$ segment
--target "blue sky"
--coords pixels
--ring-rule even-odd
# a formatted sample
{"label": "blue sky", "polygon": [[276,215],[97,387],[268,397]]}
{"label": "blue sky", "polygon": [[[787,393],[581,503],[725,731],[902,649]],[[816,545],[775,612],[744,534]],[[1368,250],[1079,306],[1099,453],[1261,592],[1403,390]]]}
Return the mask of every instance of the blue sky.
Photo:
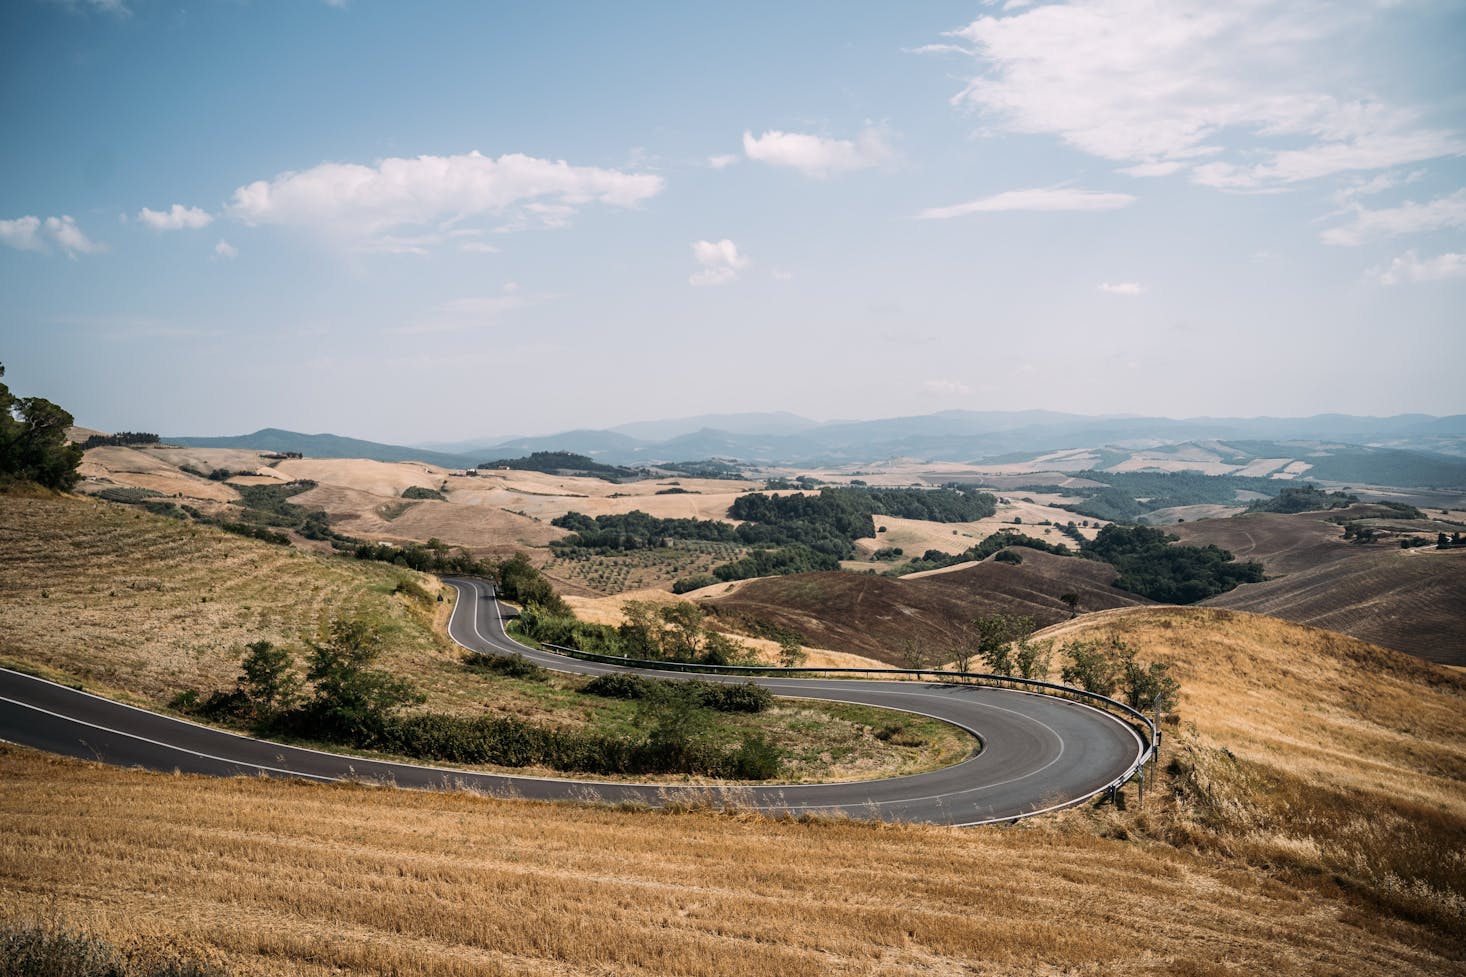
{"label": "blue sky", "polygon": [[708,412],[788,410],[820,419],[1025,408],[1176,416],[1466,412],[1466,4],[1428,0],[1002,3],[462,3],[11,0],[0,20],[0,355],[14,391],[49,396],[90,426],[181,434],[238,434],[268,425],[402,442],[538,433]]}

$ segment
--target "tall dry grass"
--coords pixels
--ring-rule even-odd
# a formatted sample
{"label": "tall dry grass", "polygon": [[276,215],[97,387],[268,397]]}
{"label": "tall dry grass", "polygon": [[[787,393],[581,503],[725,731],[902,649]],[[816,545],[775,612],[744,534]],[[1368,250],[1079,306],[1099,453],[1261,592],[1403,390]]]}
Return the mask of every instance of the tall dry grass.
{"label": "tall dry grass", "polygon": [[1143,818],[1116,821],[1100,829],[1155,838],[1183,847],[1212,851],[1301,880],[1353,891],[1381,911],[1427,922],[1443,934],[1466,935],[1466,678],[1452,671],[1348,637],[1257,615],[1215,609],[1161,607],[1124,609],[1087,616],[1043,632],[1059,641],[1117,635],[1147,660],[1169,660],[1183,689],[1178,725],[1168,730],[1162,754],[1170,770],[1161,799]]}

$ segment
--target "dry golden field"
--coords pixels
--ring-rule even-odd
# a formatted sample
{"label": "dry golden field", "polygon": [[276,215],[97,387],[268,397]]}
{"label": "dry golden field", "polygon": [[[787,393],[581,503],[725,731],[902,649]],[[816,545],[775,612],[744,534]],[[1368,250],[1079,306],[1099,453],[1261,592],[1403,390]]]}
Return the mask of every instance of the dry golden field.
{"label": "dry golden field", "polygon": [[1464,972],[1459,949],[1425,926],[1383,915],[1343,887],[1323,880],[1289,878],[1206,851],[1095,836],[1073,817],[1010,829],[971,830],[822,821],[786,822],[699,812],[668,814],[352,787],[323,787],[251,779],[215,780],[121,771],[0,746],[0,917],[58,919],[122,945],[168,945],[241,974],[594,975],[1182,974],[1433,975]]}
{"label": "dry golden field", "polygon": [[453,648],[435,625],[436,608],[394,590],[405,581],[436,590],[433,578],[390,566],[328,558],[245,540],[209,527],[192,525],[119,506],[81,498],[24,498],[0,496],[0,656],[71,677],[107,694],[130,695],[155,706],[185,687],[216,687],[233,681],[244,643],[261,639],[293,645],[335,617],[366,616],[389,628],[397,655],[425,675]]}

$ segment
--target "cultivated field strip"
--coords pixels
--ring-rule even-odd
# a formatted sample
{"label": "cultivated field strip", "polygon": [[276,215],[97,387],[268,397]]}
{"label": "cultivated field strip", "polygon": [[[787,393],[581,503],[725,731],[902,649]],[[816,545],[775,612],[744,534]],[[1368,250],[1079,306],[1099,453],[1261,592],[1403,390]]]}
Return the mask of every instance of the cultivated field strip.
{"label": "cultivated field strip", "polygon": [[250,779],[222,781],[122,771],[5,748],[0,754],[0,912],[11,919],[44,911],[114,940],[167,940],[248,973],[579,974],[942,974],[987,973],[1110,973],[1437,974],[1463,971],[1407,924],[1380,922],[1345,901],[1291,889],[1262,875],[1165,848],[1153,850],[1043,827],[979,832],[841,822],[779,822],[698,812],[674,815],[346,787],[320,788]]}
{"label": "cultivated field strip", "polygon": [[396,652],[426,665],[449,648],[434,626],[434,609],[391,594],[401,581],[429,582],[429,578],[396,567],[327,558],[238,539],[209,528],[193,526],[99,502],[6,497],[0,505],[0,656],[11,656],[156,703],[186,687],[213,688],[234,681],[243,643],[261,639],[291,645],[333,618],[367,614],[390,628]]}

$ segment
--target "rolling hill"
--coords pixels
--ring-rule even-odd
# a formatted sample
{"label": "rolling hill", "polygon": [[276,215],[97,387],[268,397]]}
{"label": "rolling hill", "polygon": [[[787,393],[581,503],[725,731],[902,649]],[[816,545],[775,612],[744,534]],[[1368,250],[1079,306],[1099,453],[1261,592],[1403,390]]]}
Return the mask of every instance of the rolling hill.
{"label": "rolling hill", "polygon": [[1386,510],[1363,505],[1338,510],[1292,514],[1253,513],[1226,519],[1207,520],[1166,527],[1184,543],[1195,545],[1215,544],[1234,553],[1238,559],[1262,562],[1268,578],[1207,600],[1206,605],[1266,614],[1297,623],[1322,627],[1442,664],[1466,665],[1466,643],[1461,640],[1461,610],[1466,607],[1466,549],[1440,551],[1430,547],[1400,549],[1392,539],[1362,546],[1344,541],[1342,528],[1328,519],[1366,516]]}
{"label": "rolling hill", "polygon": [[1112,588],[1117,572],[1107,564],[1014,547],[1024,562],[1016,565],[999,562],[994,558],[933,573],[898,578],[841,572],[826,572],[766,578],[745,582],[728,595],[707,597],[700,602],[725,621],[754,629],[771,627],[800,634],[806,644],[862,655],[903,667],[906,645],[913,640],[935,662],[951,661],[951,651],[961,639],[961,626],[978,616],[1001,614],[1031,616],[1041,627],[1069,618],[1069,609],[1058,597],[1065,593],[1076,593],[1081,612],[1146,604],[1146,599]]}

